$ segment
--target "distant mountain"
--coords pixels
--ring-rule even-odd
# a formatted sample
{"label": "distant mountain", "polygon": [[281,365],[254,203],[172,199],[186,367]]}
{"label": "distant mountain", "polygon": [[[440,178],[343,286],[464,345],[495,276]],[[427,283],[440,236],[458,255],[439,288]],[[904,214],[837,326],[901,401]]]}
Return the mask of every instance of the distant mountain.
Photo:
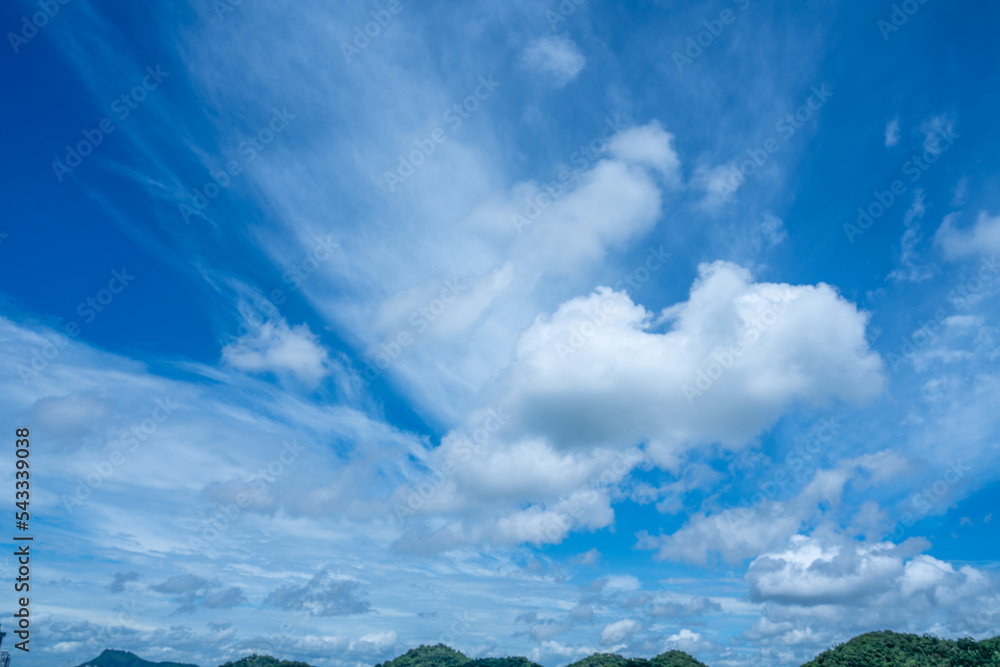
{"label": "distant mountain", "polygon": [[860,635],[843,644],[822,653],[802,667],[866,667],[870,665],[879,665],[888,667],[994,667],[1000,664],[1000,636],[978,642],[971,639],[947,640],[933,637],[882,631]]}
{"label": "distant mountain", "polygon": [[96,658],[89,662],[83,664],[79,667],[199,667],[195,665],[168,662],[151,662],[143,659],[129,652],[108,649],[104,651]]}

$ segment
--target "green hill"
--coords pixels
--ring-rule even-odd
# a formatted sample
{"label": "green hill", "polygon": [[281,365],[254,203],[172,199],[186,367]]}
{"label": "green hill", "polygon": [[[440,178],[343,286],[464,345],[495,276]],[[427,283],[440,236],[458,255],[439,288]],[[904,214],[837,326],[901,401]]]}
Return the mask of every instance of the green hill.
{"label": "green hill", "polygon": [[420,645],[419,647],[412,649],[392,660],[377,664],[375,667],[455,667],[470,662],[469,658],[460,652],[440,643],[433,646]]}
{"label": "green hill", "polygon": [[970,639],[948,640],[932,637],[882,631],[864,634],[822,653],[802,667],[867,667],[874,665],[889,667],[1000,667],[1000,637],[977,642]]}
{"label": "green hill", "polygon": [[706,667],[705,665],[686,653],[679,651],[668,651],[651,659],[637,658],[626,658],[617,654],[605,653],[595,654],[571,664],[567,667]]}
{"label": "green hill", "polygon": [[123,651],[106,649],[98,657],[89,662],[83,664],[79,667],[198,667],[194,665],[168,662],[162,662],[156,663],[145,660],[131,653]]}
{"label": "green hill", "polygon": [[705,665],[688,654],[684,652],[675,650],[671,650],[656,656],[649,661],[654,667],[707,667]]}
{"label": "green hill", "polygon": [[504,657],[502,658],[487,658],[471,660],[463,666],[465,667],[543,667],[523,657]]}
{"label": "green hill", "polygon": [[280,661],[268,655],[260,656],[255,654],[243,658],[234,662],[228,662],[220,667],[311,667],[307,663],[296,661]]}

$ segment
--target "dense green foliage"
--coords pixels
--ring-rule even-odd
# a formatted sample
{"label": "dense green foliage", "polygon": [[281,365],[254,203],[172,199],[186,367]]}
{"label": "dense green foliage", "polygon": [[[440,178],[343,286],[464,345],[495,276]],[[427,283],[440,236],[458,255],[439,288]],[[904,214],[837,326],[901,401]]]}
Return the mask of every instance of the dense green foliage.
{"label": "dense green foliage", "polygon": [[487,658],[471,660],[463,666],[465,667],[543,667],[523,657],[504,657],[502,658]]}
{"label": "dense green foliage", "polygon": [[220,667],[311,667],[307,663],[296,661],[280,661],[268,655],[261,656],[255,655],[251,655],[234,662],[228,662]]}
{"label": "dense green foliage", "polygon": [[978,642],[968,639],[952,640],[883,631],[864,634],[821,654],[802,667],[867,667],[873,665],[892,667],[1000,667],[1000,637]]}
{"label": "dense green foliage", "polygon": [[668,651],[651,659],[637,658],[626,658],[617,654],[603,653],[593,655],[571,664],[569,667],[706,667],[705,665],[686,653],[679,651]]}
{"label": "dense green foliage", "polygon": [[104,651],[96,658],[80,667],[197,667],[193,665],[167,662],[154,663],[143,659],[129,652],[108,649]]}
{"label": "dense green foliage", "polygon": [[[979,642],[969,639],[952,640],[883,631],[864,634],[823,653],[801,667],[1000,667],[1000,636]],[[421,646],[373,667],[542,667],[524,657],[470,659],[463,654],[442,644]],[[598,653],[573,663],[568,667],[707,667],[702,663],[682,651],[668,651],[651,659],[627,658],[612,653]],[[197,667],[173,663],[152,663],[124,651],[106,650],[97,658],[79,667]],[[311,667],[303,662],[280,661],[270,656],[252,655],[220,667]]]}
{"label": "dense green foliage", "polygon": [[648,661],[655,667],[706,667],[705,665],[688,654],[684,652],[675,650],[671,650],[661,654]]}

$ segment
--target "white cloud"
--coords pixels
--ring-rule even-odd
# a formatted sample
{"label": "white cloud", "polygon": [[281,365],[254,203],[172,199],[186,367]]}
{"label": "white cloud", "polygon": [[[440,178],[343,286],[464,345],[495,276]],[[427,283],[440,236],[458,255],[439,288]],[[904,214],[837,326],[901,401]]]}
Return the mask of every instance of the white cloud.
{"label": "white cloud", "polygon": [[814,625],[833,630],[840,637],[872,630],[890,628],[919,633],[934,630],[938,633],[984,635],[992,628],[992,617],[983,613],[987,597],[996,595],[996,581],[986,572],[967,565],[958,566],[921,553],[931,545],[924,539],[912,539],[898,545],[886,542],[859,542],[843,536],[829,534],[822,537],[793,536],[783,549],[760,556],[748,568],[746,575],[754,601],[765,603],[765,615],[747,635],[751,638],[769,634],[788,643],[798,635],[802,643],[813,644],[809,637]]}
{"label": "white cloud", "polygon": [[522,52],[521,59],[526,66],[539,71],[552,79],[557,87],[562,87],[574,79],[585,66],[586,60],[573,41],[565,37],[544,37],[533,42]]}
{"label": "white cloud", "polygon": [[317,336],[311,332],[307,324],[290,327],[284,318],[266,320],[236,340],[226,345],[222,351],[222,359],[232,367],[245,372],[270,372],[279,375],[290,374],[306,384],[314,385],[329,373],[327,352],[321,345]]}
{"label": "white cloud", "polygon": [[[798,286],[753,282],[748,272],[729,263],[702,264],[688,300],[665,310],[659,320],[624,294],[605,288],[562,304],[553,315],[540,317],[519,339],[512,367],[497,384],[496,394],[513,416],[508,429],[524,437],[539,436],[561,449],[576,450],[603,444],[626,446],[647,440],[647,452],[661,465],[670,466],[680,451],[714,441],[738,447],[775,421],[793,402],[824,403],[832,399],[858,403],[878,394],[883,383],[880,358],[868,350],[864,334],[867,317],[828,286]],[[658,320],[667,329],[656,334]]]}
{"label": "white cloud", "polygon": [[653,121],[649,124],[624,131],[615,136],[608,144],[608,150],[611,155],[630,162],[651,167],[657,170],[668,183],[677,185],[680,181],[680,159],[674,148],[674,135],[665,131],[657,121]]}
{"label": "white cloud", "polygon": [[624,619],[606,625],[601,632],[601,643],[606,645],[611,644],[618,644],[627,640],[642,629],[642,624],[633,619]]}
{"label": "white cloud", "polygon": [[919,188],[914,191],[913,199],[910,207],[904,215],[905,230],[900,242],[900,250],[899,267],[890,272],[888,279],[901,281],[920,282],[933,277],[933,271],[925,266],[918,266],[918,254],[916,248],[923,237],[919,223],[926,211],[924,190]]}
{"label": "white cloud", "polygon": [[941,115],[930,118],[923,122],[920,129],[924,136],[923,146],[924,150],[934,153],[940,153],[944,151],[941,143],[943,139],[942,134],[952,134],[954,129],[954,123],[950,118],[944,115]]}
{"label": "white cloud", "polygon": [[885,130],[885,147],[891,147],[895,146],[899,143],[900,135],[900,124],[898,116],[887,122]]}
{"label": "white cloud", "polygon": [[695,653],[706,650],[711,647],[711,643],[704,639],[701,634],[686,628],[683,628],[678,632],[671,635],[667,638],[664,644],[664,650],[678,650],[690,653]]}
{"label": "white cloud", "polygon": [[711,211],[716,209],[729,201],[746,180],[742,175],[736,165],[732,163],[728,163],[710,167],[700,166],[695,169],[692,180],[693,185],[705,193],[700,206]]}
{"label": "white cloud", "polygon": [[[704,510],[693,513],[682,527],[671,534],[657,537],[641,534],[639,546],[658,550],[657,558],[700,564],[706,564],[714,553],[733,565],[778,548],[801,530],[803,526],[822,517],[824,508],[839,507],[845,487],[855,479],[879,480],[892,478],[909,469],[911,463],[889,450],[842,461],[834,468],[818,470],[797,495],[787,500],[776,500],[777,491],[761,496],[758,502],[710,513]],[[786,475],[795,476],[797,462],[783,471]]]}
{"label": "white cloud", "polygon": [[996,253],[1000,250],[1000,216],[991,217],[987,212],[982,211],[974,225],[968,229],[958,229],[955,224],[960,214],[954,213],[945,216],[935,235],[935,243],[941,247],[946,257],[950,259],[955,259],[972,255]]}
{"label": "white cloud", "polygon": [[350,644],[350,650],[365,654],[381,655],[398,644],[398,638],[395,631],[385,631],[387,632],[370,633],[362,636]]}
{"label": "white cloud", "polygon": [[[798,402],[821,404],[834,400],[861,402],[878,394],[883,383],[880,358],[868,350],[864,334],[867,317],[826,285],[798,286],[753,282],[747,271],[725,262],[702,266],[688,300],[665,310],[659,320],[624,294],[606,288],[564,303],[551,316],[541,316],[520,336],[511,366],[484,394],[485,404],[502,406],[503,425],[477,447],[471,437],[486,417],[486,411],[475,412],[466,426],[444,436],[441,446],[426,455],[425,464],[433,471],[454,467],[414,509],[422,514],[452,516],[453,520],[430,531],[413,528],[400,543],[410,548],[433,552],[482,541],[493,544],[558,543],[572,530],[604,528],[615,522],[610,503],[617,485],[641,459],[616,457],[615,451],[640,445],[658,467],[674,468],[686,450],[716,442],[741,447]],[[413,488],[409,484],[396,492],[395,507],[413,506]],[[782,518],[770,525],[785,537],[798,528]],[[594,485],[605,474],[611,482]],[[665,333],[653,332],[665,324]]]}
{"label": "white cloud", "polygon": [[770,248],[781,244],[787,237],[787,231],[785,230],[783,220],[772,213],[765,211],[754,231],[754,244],[755,248]]}

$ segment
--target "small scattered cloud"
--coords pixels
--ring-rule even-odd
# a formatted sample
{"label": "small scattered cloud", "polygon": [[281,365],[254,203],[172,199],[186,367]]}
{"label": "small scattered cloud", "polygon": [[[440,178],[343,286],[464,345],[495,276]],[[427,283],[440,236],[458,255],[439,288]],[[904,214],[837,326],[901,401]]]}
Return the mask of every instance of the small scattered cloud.
{"label": "small scattered cloud", "polygon": [[953,213],[946,216],[935,234],[935,242],[943,251],[947,258],[954,259],[975,255],[991,254],[1000,251],[1000,215],[994,217],[983,211],[973,226],[968,229],[960,229],[955,225],[961,215],[957,213]]}
{"label": "small scattered cloud", "polygon": [[889,280],[916,282],[921,282],[933,277],[933,272],[929,267],[917,265],[918,259],[917,246],[923,238],[919,222],[924,216],[926,211],[924,190],[919,188],[914,191],[913,200],[904,217],[905,230],[900,243],[900,252],[899,267],[893,270],[888,276]]}
{"label": "small scattered cloud", "polygon": [[622,643],[630,638],[642,629],[642,625],[639,621],[632,619],[624,619],[619,621],[607,624],[601,631],[601,643],[605,645],[612,645]]}
{"label": "small scattered cloud", "polygon": [[278,375],[292,375],[300,381],[314,386],[329,373],[328,353],[321,345],[317,336],[311,332],[307,324],[290,327],[284,318],[265,320],[258,326],[224,347],[222,351],[222,358],[229,365],[244,372],[259,373],[269,372]]}
{"label": "small scattered cloud", "polygon": [[544,37],[533,42],[522,52],[521,60],[524,65],[541,73],[551,78],[557,87],[562,87],[574,79],[585,66],[586,60],[573,41],[564,37]]}
{"label": "small scattered cloud", "polygon": [[658,171],[670,185],[680,184],[680,173],[681,161],[674,147],[674,135],[664,130],[658,121],[653,121],[648,124],[623,131],[614,137],[608,145],[608,150],[610,154],[626,161],[650,167]]}
{"label": "small scattered cloud", "polygon": [[362,585],[357,581],[338,577],[325,568],[320,571],[307,583],[301,586],[285,585],[269,593],[265,599],[264,606],[290,611],[308,611],[311,615],[324,617],[335,616],[344,616],[369,613],[372,609],[368,602],[357,597]]}
{"label": "small scattered cloud", "polygon": [[898,116],[890,120],[886,125],[884,139],[886,147],[892,147],[898,145],[900,138],[900,122]]}
{"label": "small scattered cloud", "polygon": [[208,580],[192,574],[172,576],[165,581],[149,587],[152,591],[166,595],[172,596],[175,602],[181,605],[174,613],[191,613],[200,606],[213,609],[229,609],[247,601],[240,587],[232,587],[217,591],[223,585],[217,580]]}
{"label": "small scattered cloud", "polygon": [[923,122],[920,129],[924,136],[923,146],[924,150],[937,154],[943,152],[942,141],[945,141],[944,136],[953,134],[954,130],[954,123],[950,118],[944,115],[940,115],[931,118]]}
{"label": "small scattered cloud", "polygon": [[754,230],[753,242],[755,249],[765,249],[772,248],[780,244],[788,237],[782,219],[770,212],[765,212],[756,226]]}
{"label": "small scattered cloud", "polygon": [[134,571],[130,571],[128,572],[118,572],[113,575],[113,579],[108,588],[111,593],[120,593],[124,591],[127,583],[139,580],[139,573]]}

